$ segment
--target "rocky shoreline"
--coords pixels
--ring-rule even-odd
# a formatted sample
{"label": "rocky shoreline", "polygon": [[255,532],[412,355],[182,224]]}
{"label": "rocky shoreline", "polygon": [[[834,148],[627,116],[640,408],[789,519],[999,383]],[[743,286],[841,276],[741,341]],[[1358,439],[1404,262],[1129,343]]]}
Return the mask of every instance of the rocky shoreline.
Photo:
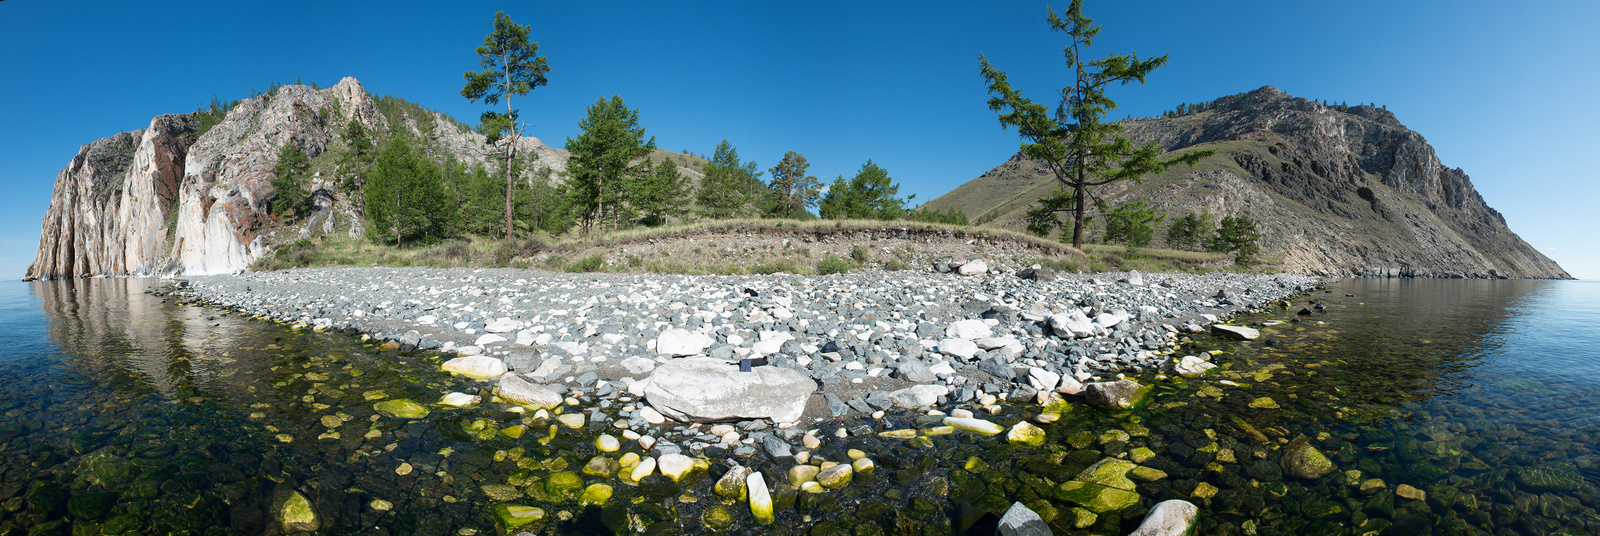
{"label": "rocky shoreline", "polygon": [[[359,333],[395,349],[441,354],[444,370],[483,380],[439,400],[441,404],[507,403],[577,428],[617,433],[647,454],[621,470],[637,480],[655,470],[693,471],[694,463],[726,465],[726,475],[758,479],[742,466],[827,466],[817,476],[788,483],[798,489],[828,485],[841,469],[807,455],[824,439],[893,433],[908,420],[991,435],[1006,431],[981,417],[1000,413],[1003,400],[1057,404],[1089,387],[1085,396],[1113,401],[1115,379],[1208,365],[1202,356],[1171,356],[1180,334],[1206,332],[1230,315],[1276,305],[1319,284],[1311,277],[1285,274],[1057,274],[1044,270],[994,271],[975,261],[946,261],[927,271],[876,271],[827,276],[686,276],[647,274],[553,274],[510,269],[356,268],[296,270],[187,278],[167,291],[181,301],[219,307],[308,328]],[[1006,435],[1013,443],[1043,438],[1043,431],[1023,420]],[[850,466],[870,471],[874,463],[852,453]],[[752,373],[737,371],[741,359],[751,359]],[[742,382],[745,389],[707,388]]]}

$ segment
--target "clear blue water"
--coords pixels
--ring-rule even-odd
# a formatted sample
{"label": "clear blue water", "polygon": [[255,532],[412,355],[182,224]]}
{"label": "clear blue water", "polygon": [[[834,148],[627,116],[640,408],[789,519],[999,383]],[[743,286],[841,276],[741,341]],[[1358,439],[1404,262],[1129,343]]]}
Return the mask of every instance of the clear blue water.
{"label": "clear blue water", "polygon": [[[861,448],[878,461],[879,471],[822,496],[783,490],[777,525],[757,526],[742,503],[721,501],[708,491],[720,468],[675,486],[655,480],[639,485],[585,475],[585,483],[610,482],[617,493],[605,507],[586,507],[546,485],[557,472],[576,471],[597,453],[589,443],[599,430],[546,430],[550,423],[509,414],[489,404],[408,421],[378,416],[371,398],[410,398],[429,405],[442,394],[474,385],[439,372],[436,356],[403,354],[367,345],[348,335],[317,333],[164,300],[146,293],[157,281],[112,279],[0,284],[0,534],[284,534],[274,515],[286,489],[302,493],[319,512],[322,534],[490,534],[498,529],[483,485],[511,484],[520,491],[512,503],[544,507],[551,515],[539,532],[594,533],[620,529],[696,533],[708,531],[713,514],[729,513],[735,533],[889,534],[959,532],[971,518],[965,507],[1000,512],[1017,500],[1039,511],[1059,534],[1127,534],[1156,501],[1181,497],[1202,506],[1200,534],[1600,534],[1600,282],[1558,281],[1348,280],[1279,308],[1240,319],[1264,330],[1261,341],[1231,342],[1198,335],[1186,343],[1183,354],[1218,349],[1219,372],[1195,380],[1142,378],[1155,387],[1154,402],[1138,410],[1113,414],[1074,405],[1038,447],[1007,445],[1003,439],[955,434],[920,443],[864,437],[825,443],[817,455],[842,460],[844,448]],[[1139,463],[1164,474],[1138,483],[1136,504],[1089,517],[1056,489],[1086,467],[1106,457],[1142,458],[1140,448],[1154,456]],[[1284,474],[1283,453],[1304,442],[1327,454],[1337,469],[1314,479]],[[1007,426],[1041,410],[1024,404],[990,417]],[[890,418],[896,428],[938,424]],[[1320,301],[1326,308],[1308,316],[1294,312]],[[520,439],[493,430],[527,426]],[[787,469],[749,461],[772,476]]]}

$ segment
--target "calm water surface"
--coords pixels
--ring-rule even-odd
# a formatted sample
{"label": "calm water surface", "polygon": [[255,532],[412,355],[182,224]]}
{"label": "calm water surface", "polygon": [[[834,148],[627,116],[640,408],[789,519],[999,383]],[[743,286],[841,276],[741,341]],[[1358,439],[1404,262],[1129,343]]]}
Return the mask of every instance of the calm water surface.
{"label": "calm water surface", "polygon": [[[160,282],[135,279],[0,284],[0,534],[287,534],[307,526],[284,524],[279,514],[296,493],[314,508],[320,534],[488,534],[498,532],[496,503],[543,507],[546,518],[523,528],[552,533],[701,532],[727,527],[734,533],[886,534],[959,532],[983,510],[1002,512],[1015,500],[1033,506],[1059,534],[1126,534],[1160,499],[1183,498],[1201,505],[1203,534],[1600,534],[1600,388],[1600,284],[1587,282],[1416,280],[1350,280],[1294,300],[1294,305],[1240,319],[1263,329],[1264,340],[1240,343],[1195,336],[1182,353],[1217,350],[1218,372],[1195,380],[1143,378],[1155,387],[1153,402],[1138,410],[1112,414],[1072,404],[1048,431],[1045,445],[1030,447],[963,433],[896,439],[828,437],[818,457],[844,461],[846,448],[865,450],[879,465],[844,489],[814,494],[778,488],[778,523],[756,526],[744,502],[723,501],[709,489],[724,468],[697,471],[680,484],[655,475],[637,484],[583,469],[596,456],[618,461],[625,452],[599,453],[590,442],[609,427],[569,429],[489,403],[457,410],[435,404],[442,394],[484,385],[439,373],[437,357],[381,350],[344,334],[318,333],[166,301],[146,293]],[[1101,511],[1070,500],[1059,489],[1105,457],[1139,460],[1134,505]],[[1337,468],[1313,480],[1287,474],[1280,459],[1303,443],[1325,454]],[[423,403],[431,414],[416,420],[379,415],[374,403],[403,398]],[[599,505],[581,505],[577,493],[594,483],[613,487],[613,496]],[[937,420],[893,415],[876,429],[928,428]],[[1008,426],[1041,410],[1020,405],[988,418]],[[787,469],[752,460],[772,480]],[[1294,313],[1319,301],[1324,307],[1308,316]]]}

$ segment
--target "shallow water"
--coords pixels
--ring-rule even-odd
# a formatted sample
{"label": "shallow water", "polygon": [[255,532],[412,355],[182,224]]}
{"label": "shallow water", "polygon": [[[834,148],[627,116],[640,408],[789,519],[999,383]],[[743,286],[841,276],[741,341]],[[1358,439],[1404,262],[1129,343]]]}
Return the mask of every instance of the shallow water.
{"label": "shallow water", "polygon": [[[820,494],[782,490],[777,524],[757,526],[743,501],[724,504],[709,488],[721,470],[697,471],[680,485],[655,476],[637,484],[582,474],[583,465],[599,453],[590,441],[610,426],[569,429],[488,403],[461,410],[433,404],[445,393],[485,385],[439,373],[437,357],[382,350],[345,334],[320,333],[163,300],[144,292],[159,283],[135,278],[0,284],[0,330],[7,338],[0,374],[0,535],[45,526],[89,533],[284,534],[275,513],[291,490],[313,505],[323,534],[491,534],[498,529],[484,485],[511,485],[509,503],[543,507],[547,520],[529,527],[545,532],[706,532],[725,511],[735,533],[949,533],[975,518],[965,505],[1000,512],[1018,500],[1038,510],[1060,534],[1125,534],[1160,499],[1183,498],[1202,506],[1202,534],[1600,534],[1599,363],[1592,343],[1600,324],[1600,284],[1586,282],[1350,280],[1241,322],[1293,321],[1264,329],[1265,339],[1241,344],[1196,336],[1183,353],[1217,349],[1222,370],[1202,379],[1155,381],[1155,401],[1139,410],[1112,414],[1073,404],[1038,447],[1006,445],[1003,439],[958,433],[903,440],[866,435],[835,439],[829,426],[817,456],[844,462],[846,448],[863,449],[879,466],[844,488]],[[1085,468],[1104,458],[1131,458],[1166,475],[1137,480],[1137,503],[1095,515],[1060,497],[1059,488]],[[1338,470],[1316,479],[1288,477],[1279,461],[1299,437],[1332,459]],[[557,485],[566,472],[615,489],[603,506],[584,507]],[[430,416],[411,420],[378,415],[373,402],[400,397],[429,405]],[[899,414],[872,429],[925,428],[939,423]],[[1008,426],[1041,410],[1022,404],[987,418]],[[773,483],[788,468],[747,460]],[[1327,309],[1305,317],[1293,313],[1320,298]]]}

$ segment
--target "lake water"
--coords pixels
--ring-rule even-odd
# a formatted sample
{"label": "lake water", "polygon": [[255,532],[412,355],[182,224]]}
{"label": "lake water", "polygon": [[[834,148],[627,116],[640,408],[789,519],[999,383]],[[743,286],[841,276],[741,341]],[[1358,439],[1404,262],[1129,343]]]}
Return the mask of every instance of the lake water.
{"label": "lake water", "polygon": [[[1598,534],[1600,524],[1600,283],[1563,281],[1348,280],[1295,300],[1292,306],[1239,319],[1262,327],[1264,339],[1245,343],[1194,336],[1182,353],[1218,350],[1219,371],[1200,379],[1142,379],[1155,387],[1150,405],[1115,414],[1070,404],[1040,446],[1009,445],[1001,436],[923,434],[912,440],[828,434],[816,457],[845,462],[847,448],[862,449],[878,466],[844,488],[815,494],[779,486],[777,523],[759,526],[744,502],[723,500],[710,490],[723,468],[696,471],[679,484],[656,475],[634,483],[584,470],[597,456],[619,461],[635,444],[611,454],[592,446],[606,425],[573,429],[489,403],[458,410],[435,404],[442,394],[487,385],[442,374],[437,356],[383,350],[345,334],[321,333],[169,301],[146,293],[161,282],[138,279],[0,283],[0,534],[283,534],[315,526],[321,534],[490,534],[499,531],[496,504],[539,507],[545,518],[523,527],[539,533],[682,532],[876,534],[960,532],[982,510],[1001,512],[1016,500],[1037,510],[1059,534],[1126,534],[1157,501],[1182,497],[1202,507],[1201,534]],[[1096,512],[1061,490],[1105,458],[1134,460],[1137,502]],[[1314,478],[1296,477],[1281,460],[1304,445],[1325,454],[1336,468]],[[427,417],[407,420],[378,413],[375,402],[414,399],[430,409]],[[1033,417],[1041,408],[1022,404],[985,417],[1005,425]],[[892,416],[873,430],[935,427],[937,419]],[[281,513],[303,503],[316,512],[315,523],[285,525]],[[613,495],[597,505],[582,505],[577,492],[609,485]],[[773,483],[789,468],[749,459]],[[1295,312],[1320,301],[1325,307],[1306,316]]]}

